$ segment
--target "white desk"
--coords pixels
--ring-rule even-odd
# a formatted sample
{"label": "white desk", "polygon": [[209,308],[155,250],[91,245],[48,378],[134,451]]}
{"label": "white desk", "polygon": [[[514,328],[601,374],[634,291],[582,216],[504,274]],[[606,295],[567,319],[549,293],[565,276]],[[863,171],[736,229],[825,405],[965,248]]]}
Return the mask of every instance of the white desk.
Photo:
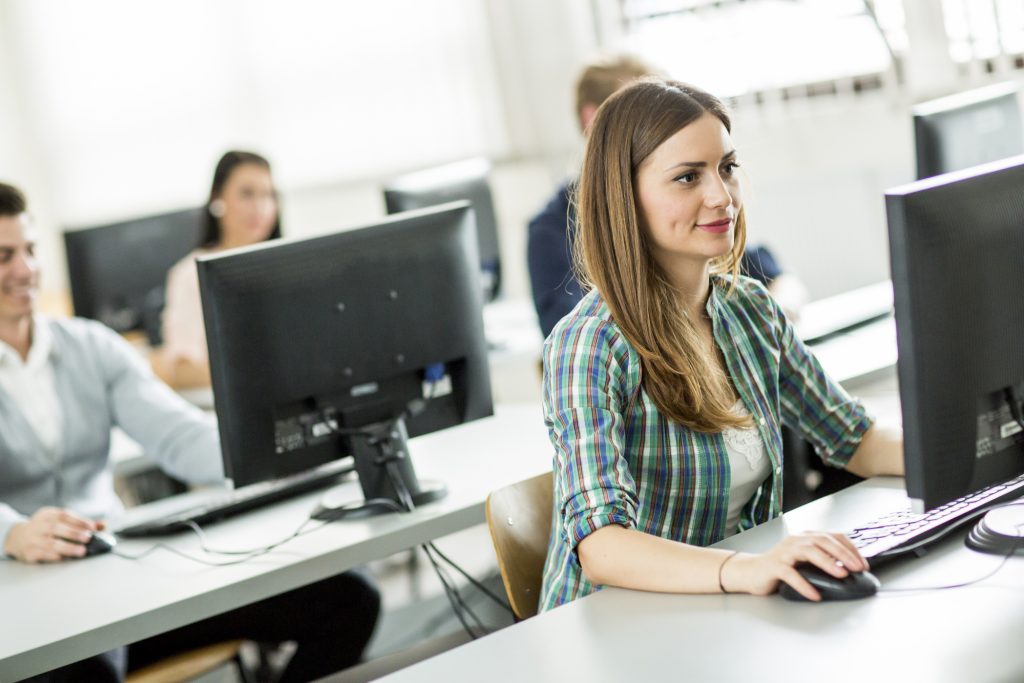
{"label": "white desk", "polygon": [[808,345],[828,374],[849,389],[876,380],[893,371],[897,363],[897,344],[895,318],[888,317],[857,328],[815,344]]}
{"label": "white desk", "polygon": [[[950,590],[882,593],[865,601],[794,604],[781,598],[740,595],[680,596],[607,589],[381,679],[393,683],[480,681],[603,682],[679,680],[696,681],[894,681],[965,682],[1024,680],[1024,649],[1019,645],[1024,629],[1024,558],[1014,558],[994,577],[974,586]],[[901,479],[871,480],[795,510],[782,517],[721,543],[720,547],[759,551],[769,548],[786,533],[821,528],[849,528],[906,501]],[[877,573],[885,588],[932,586],[972,579],[986,574],[1002,560],[974,552],[962,546],[961,535],[941,545],[928,557],[884,566]]]}
{"label": "white desk", "polygon": [[[859,327],[847,330],[808,344],[829,375],[849,389],[871,382],[892,371],[897,361],[897,348],[895,320],[892,314]],[[797,332],[804,338],[812,338],[829,333],[837,327],[857,321],[871,319],[892,310],[893,294],[891,282],[885,281],[809,303],[801,311],[801,316],[796,325]]]}
{"label": "white desk", "polygon": [[[392,514],[366,520],[335,523],[294,540],[264,556],[236,566],[206,567],[161,550],[137,562],[110,555],[38,567],[0,560],[0,681],[14,680],[46,670],[304,585],[484,521],[484,498],[493,489],[550,470],[551,450],[538,405],[499,405],[496,416],[412,440],[410,448],[420,478],[442,479],[449,487],[448,497],[406,515]],[[207,531],[210,547],[242,549],[264,545],[291,534],[310,513],[322,492],[303,496],[212,525]],[[201,555],[196,537],[188,531],[169,540],[177,548]],[[151,546],[152,540],[121,541],[119,549],[133,555]],[[349,482],[353,498],[361,497],[357,483]]]}

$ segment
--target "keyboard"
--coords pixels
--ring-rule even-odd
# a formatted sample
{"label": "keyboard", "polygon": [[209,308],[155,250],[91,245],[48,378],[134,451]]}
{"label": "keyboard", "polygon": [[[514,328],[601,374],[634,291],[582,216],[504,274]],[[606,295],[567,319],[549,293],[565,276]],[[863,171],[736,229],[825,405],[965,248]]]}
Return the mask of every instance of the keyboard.
{"label": "keyboard", "polygon": [[188,527],[190,522],[200,525],[206,524],[307,492],[334,484],[355,470],[348,459],[340,463],[336,462],[297,474],[228,491],[211,499],[204,500],[201,504],[160,517],[151,519],[116,530],[116,535],[128,538],[164,535],[179,532]]}
{"label": "keyboard", "polygon": [[983,515],[994,505],[1019,497],[1024,493],[1024,475],[1008,481],[985,488],[945,504],[926,513],[914,513],[907,509],[891,512],[851,531],[846,534],[866,559],[871,560],[890,558],[913,552],[937,541],[953,531]]}

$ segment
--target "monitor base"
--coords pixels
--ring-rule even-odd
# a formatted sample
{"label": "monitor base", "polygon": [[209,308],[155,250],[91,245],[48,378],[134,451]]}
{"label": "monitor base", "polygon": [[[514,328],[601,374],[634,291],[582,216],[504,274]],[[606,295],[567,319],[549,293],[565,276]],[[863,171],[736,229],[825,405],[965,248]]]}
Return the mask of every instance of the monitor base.
{"label": "monitor base", "polygon": [[[334,521],[344,519],[363,519],[384,514],[409,512],[398,503],[389,499],[354,499],[351,487],[343,485],[327,491],[320,499],[310,517],[322,521]],[[447,496],[448,490],[444,482],[423,480],[419,482],[420,491],[412,495],[414,506],[419,507],[439,500]]]}

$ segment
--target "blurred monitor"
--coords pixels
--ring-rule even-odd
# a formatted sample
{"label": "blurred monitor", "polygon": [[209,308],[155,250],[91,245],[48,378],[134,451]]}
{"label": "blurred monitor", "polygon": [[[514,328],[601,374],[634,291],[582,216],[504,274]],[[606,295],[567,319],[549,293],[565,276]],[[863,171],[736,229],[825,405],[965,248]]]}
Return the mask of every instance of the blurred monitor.
{"label": "blurred monitor", "polygon": [[501,264],[497,223],[489,181],[490,163],[481,157],[457,162],[404,175],[391,181],[384,189],[387,212],[391,214],[427,207],[462,199],[469,200],[476,214],[476,233],[480,263],[480,274],[485,303],[492,300],[500,294],[501,278]]}
{"label": "blurred monitor", "polygon": [[66,231],[64,237],[74,315],[97,320],[119,332],[142,330],[149,332],[151,342],[158,342],[160,312],[163,306],[166,277],[171,267],[199,245],[202,209],[197,208],[151,216],[110,224]]}
{"label": "blurred monitor", "polygon": [[969,91],[916,105],[912,111],[913,115],[918,179],[966,168],[1024,153],[1024,132],[1017,83],[1005,83]]}
{"label": "blurred monitor", "polygon": [[419,485],[414,472],[406,439],[491,415],[492,409],[487,353],[484,340],[473,213],[467,201],[406,213],[363,228],[306,239],[276,241],[197,259],[213,384],[226,473],[236,487],[289,476],[352,455],[366,501],[383,498],[401,503],[404,487],[418,505],[441,495],[441,490]]}
{"label": "blurred monitor", "polygon": [[903,421],[907,492],[919,510],[930,510],[983,487],[1024,474],[1024,431],[1021,424],[1021,406],[1024,396],[1024,160],[1023,156],[921,181],[886,192],[899,357],[898,370]]}

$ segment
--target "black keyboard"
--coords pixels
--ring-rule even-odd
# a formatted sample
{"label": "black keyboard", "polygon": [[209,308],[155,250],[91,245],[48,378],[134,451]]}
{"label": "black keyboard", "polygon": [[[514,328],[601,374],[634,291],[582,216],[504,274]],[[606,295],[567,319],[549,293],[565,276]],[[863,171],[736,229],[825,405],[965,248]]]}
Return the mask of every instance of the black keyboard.
{"label": "black keyboard", "polygon": [[189,522],[202,525],[260,507],[313,490],[333,485],[354,470],[353,466],[346,463],[340,467],[336,462],[326,466],[289,476],[228,491],[216,498],[205,500],[200,505],[116,530],[117,535],[128,538],[163,535],[179,532],[189,527]]}
{"label": "black keyboard", "polygon": [[914,513],[907,509],[889,513],[846,534],[867,560],[890,558],[912,552],[937,541],[958,528],[977,519],[995,505],[1021,496],[1024,492],[1024,475],[1014,479],[982,489],[922,514]]}

